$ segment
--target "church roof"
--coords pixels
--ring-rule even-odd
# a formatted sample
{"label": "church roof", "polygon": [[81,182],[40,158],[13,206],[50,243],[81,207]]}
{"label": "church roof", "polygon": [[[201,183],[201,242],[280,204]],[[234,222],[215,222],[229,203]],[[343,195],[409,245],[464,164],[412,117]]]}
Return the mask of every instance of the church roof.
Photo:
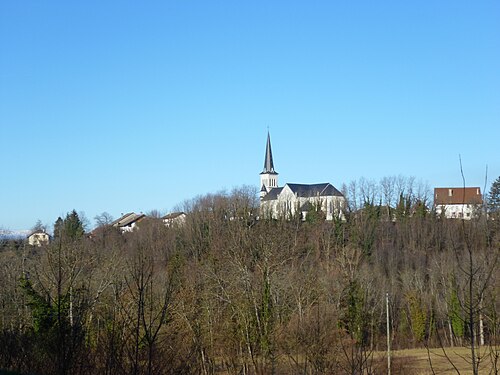
{"label": "church roof", "polygon": [[270,136],[269,131],[268,134],[266,147],[266,151],[264,164],[264,168],[261,174],[278,174],[274,169],[274,168],[271,145]]}
{"label": "church roof", "polygon": [[305,198],[319,196],[342,196],[342,193],[329,183],[311,184],[301,184],[289,183],[285,185],[287,185],[293,193],[294,193],[299,197],[303,197]]}
{"label": "church roof", "polygon": [[[286,186],[298,197],[304,198],[308,198],[330,196],[343,196],[343,194],[332,185],[330,183],[310,184],[304,184],[288,183],[284,186]],[[284,187],[279,188],[273,188],[263,197],[262,201],[267,201],[274,200],[278,199],[278,196],[282,191]]]}
{"label": "church roof", "polygon": [[262,200],[264,201],[268,201],[277,199],[278,195],[280,194],[283,189],[283,187],[276,187],[278,188],[273,188],[264,196]]}

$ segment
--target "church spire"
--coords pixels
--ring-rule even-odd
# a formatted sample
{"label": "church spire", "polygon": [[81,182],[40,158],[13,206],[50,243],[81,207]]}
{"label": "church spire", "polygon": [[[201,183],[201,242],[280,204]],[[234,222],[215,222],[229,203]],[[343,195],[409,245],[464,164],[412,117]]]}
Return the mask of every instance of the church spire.
{"label": "church spire", "polygon": [[264,164],[264,168],[262,173],[268,173],[272,174],[276,173],[274,169],[274,168],[271,145],[270,136],[269,132],[268,132],[266,148],[266,151]]}
{"label": "church spire", "polygon": [[271,147],[270,135],[268,130],[266,150],[264,165],[263,171],[260,174],[260,184],[261,188],[260,195],[261,199],[272,189],[278,187],[278,173],[275,171],[274,166]]}

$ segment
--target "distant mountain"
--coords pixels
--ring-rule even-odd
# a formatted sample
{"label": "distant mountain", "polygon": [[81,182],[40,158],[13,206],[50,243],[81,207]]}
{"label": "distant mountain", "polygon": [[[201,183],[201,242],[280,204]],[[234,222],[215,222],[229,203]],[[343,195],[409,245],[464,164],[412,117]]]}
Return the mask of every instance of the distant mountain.
{"label": "distant mountain", "polygon": [[12,240],[25,239],[31,232],[30,230],[26,230],[16,231],[10,230],[0,229],[0,241],[1,239]]}

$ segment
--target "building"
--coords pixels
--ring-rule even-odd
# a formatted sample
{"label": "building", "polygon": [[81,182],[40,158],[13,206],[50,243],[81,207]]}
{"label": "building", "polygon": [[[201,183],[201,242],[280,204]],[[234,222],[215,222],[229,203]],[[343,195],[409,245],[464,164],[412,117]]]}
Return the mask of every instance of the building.
{"label": "building", "polygon": [[469,220],[475,216],[480,212],[483,202],[481,191],[479,187],[443,187],[434,189],[434,207],[437,215],[441,216],[442,215],[447,218],[459,218]]}
{"label": "building", "polygon": [[166,227],[177,226],[181,226],[185,223],[187,214],[183,212],[174,212],[166,215],[161,218]]}
{"label": "building", "polygon": [[345,205],[345,196],[330,183],[306,184],[286,183],[283,187],[279,187],[278,182],[278,174],[274,167],[270,137],[268,132],[266,147],[264,166],[263,170],[260,174],[260,215],[264,218],[284,218],[289,219],[298,215],[304,220],[311,211],[322,212],[327,221],[336,218],[344,218],[343,212]]}
{"label": "building", "polygon": [[33,232],[27,237],[28,244],[32,246],[35,246],[40,247],[40,246],[48,244],[50,240],[50,236],[45,231],[41,230],[37,230]]}
{"label": "building", "polygon": [[142,214],[137,214],[133,212],[131,212],[121,216],[120,218],[116,220],[111,223],[111,226],[116,227],[120,229],[122,233],[128,232],[132,232],[136,227],[139,222],[145,218],[145,215],[141,213]]}

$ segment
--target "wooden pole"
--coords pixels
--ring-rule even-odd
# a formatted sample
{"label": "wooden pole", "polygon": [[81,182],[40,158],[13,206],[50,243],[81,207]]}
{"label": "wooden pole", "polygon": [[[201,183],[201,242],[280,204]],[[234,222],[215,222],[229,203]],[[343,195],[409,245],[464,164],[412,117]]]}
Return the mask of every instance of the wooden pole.
{"label": "wooden pole", "polygon": [[391,375],[391,362],[390,341],[390,325],[389,304],[389,296],[387,292],[386,295],[386,313],[387,343],[387,360],[388,370],[387,375]]}

